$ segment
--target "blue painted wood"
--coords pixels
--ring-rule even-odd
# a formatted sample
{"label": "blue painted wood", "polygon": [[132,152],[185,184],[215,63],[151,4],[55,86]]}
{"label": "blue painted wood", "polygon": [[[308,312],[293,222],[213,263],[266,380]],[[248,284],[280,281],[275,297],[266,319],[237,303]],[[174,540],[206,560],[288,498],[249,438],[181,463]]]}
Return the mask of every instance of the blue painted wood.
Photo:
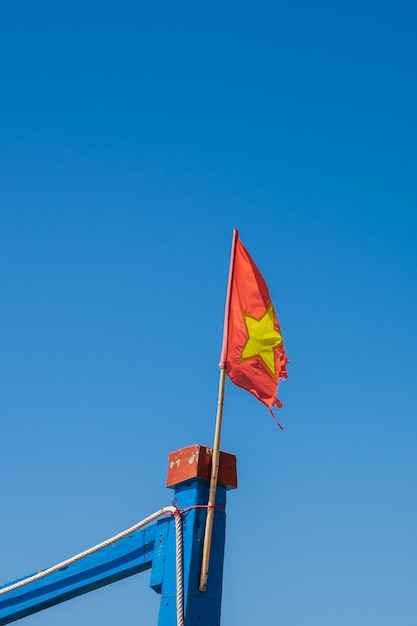
{"label": "blue painted wood", "polygon": [[61,570],[16,590],[0,596],[0,626],[7,624],[26,616],[49,607],[150,568],[153,560],[156,533],[170,522],[167,518],[162,518],[161,524],[149,526],[142,530],[138,530],[127,537]]}
{"label": "blue painted wood", "polygon": [[[158,626],[172,626],[176,624],[176,569],[175,522],[172,517],[160,519],[157,523],[135,532],[123,539],[63,569],[24,587],[0,596],[0,626],[7,624],[39,611],[152,567],[150,585],[161,597]],[[213,527],[210,566],[206,593],[199,592],[200,573],[209,484],[198,478],[175,486],[175,497],[181,510],[186,509],[182,515],[183,540],[184,600],[184,614],[185,626],[218,626],[220,622],[225,531],[226,487],[217,485],[216,505],[224,510],[215,510]]]}
{"label": "blue painted wood", "polygon": [[[167,523],[167,519],[161,518],[163,519],[158,520],[154,545],[154,553],[150,581],[150,585],[156,592],[160,594],[162,590],[162,584],[166,555],[168,533],[171,526],[171,521],[173,527],[172,532],[175,532],[174,519]],[[168,558],[175,559],[175,552],[168,555]]]}
{"label": "blue painted wood", "polygon": [[[206,593],[199,592],[200,573],[206,514],[207,508],[193,508],[184,512],[182,517],[183,531],[184,593],[184,618],[185,626],[218,626],[220,622],[222,587],[222,583],[226,517],[225,512],[215,509],[213,528],[209,575]],[[170,520],[168,527],[168,535],[166,541],[166,559],[163,570],[160,609],[158,626],[171,626],[176,624],[176,589],[175,566],[175,534],[174,521]],[[207,504],[209,484],[199,479],[194,479],[175,487],[175,496],[180,509]],[[220,485],[217,487],[216,505],[225,509],[226,501],[226,488]]]}

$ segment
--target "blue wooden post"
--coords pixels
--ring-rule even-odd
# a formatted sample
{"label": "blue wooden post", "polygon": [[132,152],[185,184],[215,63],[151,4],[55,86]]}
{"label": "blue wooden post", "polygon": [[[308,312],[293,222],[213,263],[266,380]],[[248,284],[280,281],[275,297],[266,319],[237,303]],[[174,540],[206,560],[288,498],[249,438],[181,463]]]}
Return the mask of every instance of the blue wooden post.
{"label": "blue wooden post", "polygon": [[[174,497],[177,504],[182,511],[183,537],[184,603],[184,626],[216,626],[220,625],[223,565],[225,541],[226,515],[226,490],[237,487],[236,466],[236,457],[222,452],[220,458],[219,481],[216,498],[216,509],[214,515],[209,576],[206,593],[199,592],[199,586],[205,523],[207,509],[211,456],[211,449],[197,444],[170,454],[167,485],[174,488]],[[172,519],[169,526],[166,542],[166,561],[159,569],[154,561],[150,585],[161,594],[161,599],[158,626],[172,626],[176,624],[176,595],[175,546],[174,523]]]}

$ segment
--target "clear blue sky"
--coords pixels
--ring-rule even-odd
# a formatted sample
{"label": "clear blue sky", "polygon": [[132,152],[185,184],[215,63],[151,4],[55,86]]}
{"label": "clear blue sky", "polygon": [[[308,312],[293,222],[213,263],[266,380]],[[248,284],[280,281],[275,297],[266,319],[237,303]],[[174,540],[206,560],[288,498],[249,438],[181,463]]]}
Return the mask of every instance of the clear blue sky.
{"label": "clear blue sky", "polygon": [[[141,3],[124,0],[62,3],[20,0],[4,3],[0,11],[0,257],[1,261],[0,436],[1,500],[0,579],[2,583],[53,564],[133,524],[170,501],[171,493],[164,488],[168,452],[196,442],[212,445],[224,304],[232,229],[236,227],[268,283],[286,341],[290,377],[280,385],[282,434],[264,407],[245,391],[227,384],[222,447],[238,456],[239,489],[229,495],[222,626],[415,626],[417,565],[416,373],[417,166],[415,5],[410,2],[305,2]],[[35,626],[156,624],[160,598],[149,587],[146,573],[26,619]]]}

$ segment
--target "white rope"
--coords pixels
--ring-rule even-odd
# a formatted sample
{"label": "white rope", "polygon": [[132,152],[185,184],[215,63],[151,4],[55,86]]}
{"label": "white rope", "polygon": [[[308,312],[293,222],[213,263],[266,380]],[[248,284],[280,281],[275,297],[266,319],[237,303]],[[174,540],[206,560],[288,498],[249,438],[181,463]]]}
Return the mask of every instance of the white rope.
{"label": "white rope", "polygon": [[182,557],[182,532],[181,515],[177,506],[166,506],[131,527],[112,537],[60,563],[17,582],[0,589],[0,596],[29,584],[67,567],[75,562],[104,548],[120,540],[150,523],[163,515],[170,514],[174,515],[175,523],[176,545],[176,580],[177,592],[176,596],[177,616],[177,626],[184,626],[183,601],[183,580]]}
{"label": "white rope", "polygon": [[182,522],[180,510],[176,507],[172,507],[175,511],[174,515],[175,521],[176,543],[176,600],[177,622],[177,626],[184,626],[184,606],[183,575],[183,569],[182,532]]}

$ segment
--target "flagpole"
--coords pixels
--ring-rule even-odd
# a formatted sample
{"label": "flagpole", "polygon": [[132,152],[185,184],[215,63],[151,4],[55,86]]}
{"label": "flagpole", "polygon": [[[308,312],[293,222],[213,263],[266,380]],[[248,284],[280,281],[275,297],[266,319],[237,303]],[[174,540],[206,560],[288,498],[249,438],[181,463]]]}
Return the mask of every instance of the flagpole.
{"label": "flagpole", "polygon": [[220,451],[220,444],[225,382],[226,370],[223,366],[220,370],[218,401],[217,409],[215,435],[212,456],[212,467],[208,505],[205,530],[203,549],[202,565],[201,569],[199,591],[204,593],[206,590],[209,566],[214,512],[218,475]]}
{"label": "flagpole", "polygon": [[220,453],[220,445],[226,373],[226,364],[230,303],[235,255],[236,243],[238,236],[238,231],[234,228],[231,253],[225,311],[223,339],[221,357],[219,366],[220,371],[216,423],[212,456],[212,462],[210,486],[204,539],[199,591],[205,593],[207,586],[213,525],[215,501],[217,487]]}

